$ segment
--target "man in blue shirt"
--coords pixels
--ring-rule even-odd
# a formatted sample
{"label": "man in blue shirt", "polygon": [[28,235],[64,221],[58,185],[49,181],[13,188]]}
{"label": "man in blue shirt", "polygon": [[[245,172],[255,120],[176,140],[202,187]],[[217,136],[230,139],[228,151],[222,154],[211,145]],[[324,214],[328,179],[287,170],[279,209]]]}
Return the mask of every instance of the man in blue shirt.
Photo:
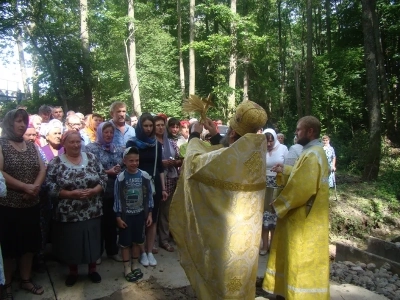
{"label": "man in blue shirt", "polygon": [[128,140],[133,138],[136,134],[135,135],[135,130],[132,126],[125,124],[126,108],[126,104],[122,102],[113,102],[110,108],[110,113],[112,118],[110,121],[113,125],[115,129],[114,134],[113,140],[113,144],[117,146],[121,146],[125,147]]}

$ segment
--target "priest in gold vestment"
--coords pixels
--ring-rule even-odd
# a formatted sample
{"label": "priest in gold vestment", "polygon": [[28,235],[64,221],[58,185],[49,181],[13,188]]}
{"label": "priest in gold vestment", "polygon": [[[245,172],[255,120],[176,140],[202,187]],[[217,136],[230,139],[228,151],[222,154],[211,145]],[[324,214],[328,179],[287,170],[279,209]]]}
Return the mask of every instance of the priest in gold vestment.
{"label": "priest in gold vestment", "polygon": [[[235,114],[230,121],[230,128],[226,136],[230,147],[205,145],[198,137],[202,129],[202,124],[195,124],[193,127],[178,185],[170,207],[170,228],[178,247],[181,264],[198,298],[203,300],[234,299],[247,300],[255,300],[255,286],[258,264],[258,254],[260,242],[265,189],[266,155],[266,136],[256,134],[257,130],[266,124],[267,118],[265,111],[254,102],[246,101],[238,106]],[[216,129],[208,118],[204,123],[204,127],[212,134],[216,134]]]}
{"label": "priest in gold vestment", "polygon": [[324,150],[318,140],[321,126],[319,121],[315,117],[307,116],[298,121],[296,131],[297,143],[304,146],[302,153],[293,167],[277,165],[274,170],[281,173],[277,179],[281,179],[285,185],[281,193],[273,203],[278,219],[263,284],[263,290],[279,295],[276,299],[297,300],[329,300],[329,294],[329,197],[329,188],[328,183],[329,167]]}

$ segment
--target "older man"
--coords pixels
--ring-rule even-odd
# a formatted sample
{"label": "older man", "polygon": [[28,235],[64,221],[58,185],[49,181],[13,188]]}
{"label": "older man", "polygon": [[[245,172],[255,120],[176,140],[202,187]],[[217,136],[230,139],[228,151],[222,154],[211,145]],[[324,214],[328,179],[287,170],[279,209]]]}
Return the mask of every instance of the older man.
{"label": "older man", "polygon": [[126,124],[125,120],[126,116],[126,104],[122,102],[114,102],[110,107],[110,113],[112,118],[110,121],[113,125],[115,129],[114,132],[113,143],[117,146],[121,146],[125,147],[128,140],[136,136],[135,130],[131,125]]}
{"label": "older man", "polygon": [[[254,300],[259,246],[261,234],[263,205],[265,192],[266,152],[266,143],[265,136],[256,134],[258,128],[265,124],[267,116],[263,108],[251,101],[246,101],[238,106],[235,114],[230,121],[230,129],[226,136],[228,147],[220,145],[210,146],[199,139],[203,125],[194,123],[181,173],[181,177],[170,207],[170,228],[180,253],[180,261],[194,290],[199,299],[227,299]],[[207,119],[204,124],[211,134],[216,134],[215,126],[211,120]]]}
{"label": "older man", "polygon": [[274,238],[271,245],[270,254],[262,288],[268,292],[278,294],[277,299],[293,300],[298,299],[329,299],[329,241],[328,237],[329,231],[329,193],[328,180],[329,168],[325,153],[319,141],[321,125],[317,118],[310,116],[305,116],[298,121],[296,131],[297,143],[303,146],[303,151],[294,166],[275,165],[274,170],[279,173],[279,177],[285,185],[281,193],[272,204],[278,218]]}
{"label": "older man", "polygon": [[81,121],[80,117],[75,114],[71,115],[69,115],[66,119],[65,124],[66,130],[72,130],[79,131],[81,128]]}

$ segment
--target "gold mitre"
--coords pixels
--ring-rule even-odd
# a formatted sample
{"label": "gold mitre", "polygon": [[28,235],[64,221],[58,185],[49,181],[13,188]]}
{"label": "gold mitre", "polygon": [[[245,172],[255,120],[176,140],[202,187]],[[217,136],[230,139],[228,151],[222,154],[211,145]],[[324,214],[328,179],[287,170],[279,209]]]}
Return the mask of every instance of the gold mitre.
{"label": "gold mitre", "polygon": [[232,128],[234,130],[241,136],[243,136],[248,133],[256,133],[258,129],[259,129],[265,125],[268,119],[266,111],[259,105],[254,102],[250,101],[245,101],[237,106],[235,114],[232,117],[229,124]]}

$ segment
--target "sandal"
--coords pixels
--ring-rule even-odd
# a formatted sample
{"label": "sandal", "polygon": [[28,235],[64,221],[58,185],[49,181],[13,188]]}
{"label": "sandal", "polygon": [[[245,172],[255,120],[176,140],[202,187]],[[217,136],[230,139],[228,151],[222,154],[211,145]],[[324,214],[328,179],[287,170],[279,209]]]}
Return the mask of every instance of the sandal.
{"label": "sandal", "polygon": [[130,274],[125,275],[125,279],[129,282],[136,282],[143,278],[143,274],[140,269],[136,269],[129,273]]}
{"label": "sandal", "polygon": [[154,254],[158,254],[158,248],[154,246],[152,250],[153,255]]}
{"label": "sandal", "polygon": [[[45,292],[44,291],[43,287],[39,285],[32,282],[31,279],[29,279],[25,280],[21,279],[20,286],[21,289],[31,293],[35,295],[41,295]],[[29,286],[30,284],[30,287],[26,287]]]}
{"label": "sandal", "polygon": [[162,248],[169,252],[174,252],[174,247],[172,246],[168,243],[165,243],[161,245]]}
{"label": "sandal", "polygon": [[[0,294],[0,299],[5,300],[13,300],[12,288],[12,284],[11,282],[7,284],[5,284],[1,287]],[[7,292],[8,289],[10,289],[10,292]]]}
{"label": "sandal", "polygon": [[268,253],[268,250],[260,250],[259,253],[259,255],[264,256]]}

